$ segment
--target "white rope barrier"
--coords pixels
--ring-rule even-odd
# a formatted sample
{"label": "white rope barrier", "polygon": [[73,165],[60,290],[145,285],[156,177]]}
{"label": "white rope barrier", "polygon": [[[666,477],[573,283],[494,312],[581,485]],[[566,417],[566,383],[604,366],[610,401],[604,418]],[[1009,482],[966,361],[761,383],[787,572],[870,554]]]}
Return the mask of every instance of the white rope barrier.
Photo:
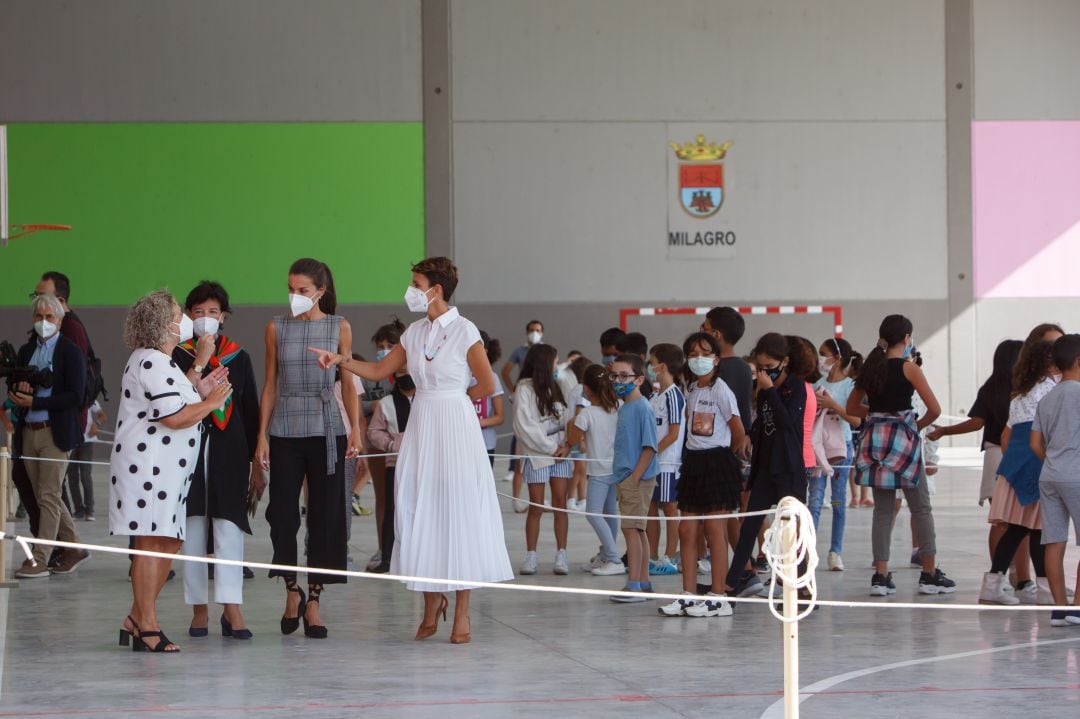
{"label": "white rope barrier", "polygon": [[[0,541],[12,541],[18,544],[33,562],[29,545],[38,544],[68,549],[81,549],[109,554],[146,556],[177,561],[188,561],[207,564],[244,567],[300,574],[314,573],[355,578],[438,584],[463,588],[483,588],[590,596],[628,596],[641,597],[641,592],[627,592],[619,590],[496,582],[472,581],[390,574],[377,574],[356,570],[341,570],[257,562],[165,553],[121,547],[55,540],[48,540],[0,532]],[[962,603],[898,602],[884,598],[880,601],[872,602],[816,599],[816,605],[822,607],[859,608],[924,609],[966,611],[1044,612],[1054,610],[1078,610],[1077,606],[969,604]],[[767,604],[775,600],[766,598],[729,596],[724,599],[730,603]],[[654,592],[647,595],[649,599],[688,599],[686,594]],[[806,604],[806,600],[798,600],[798,604]],[[696,596],[700,599],[710,599],[704,596]]]}

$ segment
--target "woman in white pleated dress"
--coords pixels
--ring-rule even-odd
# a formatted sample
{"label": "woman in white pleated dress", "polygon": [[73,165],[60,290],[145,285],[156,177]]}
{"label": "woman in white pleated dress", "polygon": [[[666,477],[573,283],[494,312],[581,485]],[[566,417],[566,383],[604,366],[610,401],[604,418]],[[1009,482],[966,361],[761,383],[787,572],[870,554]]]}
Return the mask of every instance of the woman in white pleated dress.
{"label": "woman in white pleated dress", "polygon": [[[455,588],[457,597],[451,643],[470,642],[469,588],[436,581],[495,582],[508,581],[514,576],[505,544],[501,514],[489,460],[473,402],[494,392],[494,377],[477,328],[448,303],[458,283],[458,270],[448,258],[428,258],[412,267],[413,280],[404,297],[411,311],[426,313],[426,317],[413,323],[401,337],[401,343],[378,363],[363,362],[312,347],[319,363],[324,369],[337,365],[368,380],[384,380],[406,363],[417,390],[397,461],[395,515],[396,537],[390,572],[424,579],[406,582],[409,590],[424,592],[424,616],[415,638],[422,640],[436,634],[440,614],[445,621],[448,602],[443,592]],[[473,376],[477,383],[468,387]]]}

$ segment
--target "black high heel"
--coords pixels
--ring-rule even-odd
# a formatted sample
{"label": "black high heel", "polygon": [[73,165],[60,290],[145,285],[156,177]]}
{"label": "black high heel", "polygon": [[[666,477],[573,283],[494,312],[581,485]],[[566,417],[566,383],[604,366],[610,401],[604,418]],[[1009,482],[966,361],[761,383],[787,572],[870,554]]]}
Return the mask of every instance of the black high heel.
{"label": "black high heel", "polygon": [[223,614],[220,620],[221,628],[223,637],[230,637],[235,639],[244,640],[251,639],[253,634],[248,628],[234,629]]}
{"label": "black high heel", "polygon": [[[131,622],[135,631],[129,633],[132,641],[132,651],[137,652],[166,653],[180,653],[180,648],[168,639],[168,638],[161,630],[144,632],[130,616],[128,618]],[[152,648],[145,643],[145,638],[158,638],[158,643]],[[170,651],[166,647],[171,645],[177,647]]]}
{"label": "black high heel", "polygon": [[297,617],[288,617],[283,615],[281,619],[280,628],[283,635],[288,635],[294,633],[299,627],[301,618],[304,614],[306,610],[306,596],[302,589],[296,585],[294,580],[292,586],[286,585],[287,591],[292,592],[296,592],[300,594],[299,612]]}
{"label": "black high heel", "polygon": [[[302,614],[305,636],[310,638],[323,639],[327,638],[328,634],[328,630],[325,626],[312,624],[309,623],[306,616],[306,606],[305,610]],[[319,603],[321,594],[324,586],[320,585],[309,585],[310,596],[309,603]]]}
{"label": "black high heel", "polygon": [[[134,635],[132,631],[127,629],[126,626],[122,626],[119,633],[119,646],[126,647],[130,645],[131,640]],[[128,614],[127,620],[131,621],[133,627],[137,626],[132,617]]]}

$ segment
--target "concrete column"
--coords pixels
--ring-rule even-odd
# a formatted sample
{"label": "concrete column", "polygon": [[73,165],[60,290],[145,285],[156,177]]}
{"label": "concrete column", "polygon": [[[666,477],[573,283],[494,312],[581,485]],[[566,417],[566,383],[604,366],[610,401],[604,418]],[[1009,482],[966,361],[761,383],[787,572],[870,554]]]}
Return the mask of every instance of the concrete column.
{"label": "concrete column", "polygon": [[944,414],[964,415],[974,400],[980,378],[976,376],[976,313],[973,279],[972,180],[973,60],[973,0],[946,0],[945,7],[947,215],[949,325],[948,330],[949,362],[949,381],[947,391],[940,397]]}
{"label": "concrete column", "polygon": [[453,138],[450,0],[421,0],[423,97],[425,196],[425,238],[427,256],[454,256],[453,191]]}

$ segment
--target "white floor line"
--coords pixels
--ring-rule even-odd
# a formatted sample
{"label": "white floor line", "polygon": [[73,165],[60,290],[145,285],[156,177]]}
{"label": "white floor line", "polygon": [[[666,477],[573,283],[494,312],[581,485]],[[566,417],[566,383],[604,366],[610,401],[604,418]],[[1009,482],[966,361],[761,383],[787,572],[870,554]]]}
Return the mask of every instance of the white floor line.
{"label": "white floor line", "polygon": [[[881,672],[924,664],[985,655],[1031,647],[1050,645],[1080,641],[1080,635],[1068,638],[1028,642],[998,647],[924,658],[908,660],[870,667],[829,677],[801,689],[799,700],[800,704],[817,694],[825,691],[850,680]],[[768,707],[761,715],[761,719],[784,719],[784,700],[781,698]]]}

